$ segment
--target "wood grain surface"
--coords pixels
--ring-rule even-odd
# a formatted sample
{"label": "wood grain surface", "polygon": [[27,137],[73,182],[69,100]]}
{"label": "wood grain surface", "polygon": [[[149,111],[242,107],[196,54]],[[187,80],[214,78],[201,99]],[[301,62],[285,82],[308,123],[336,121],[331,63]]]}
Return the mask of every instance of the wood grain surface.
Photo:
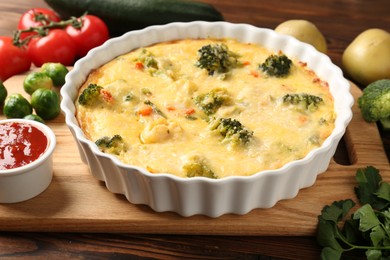
{"label": "wood grain surface", "polygon": [[[335,197],[329,190],[332,185],[349,188],[337,191],[338,199],[343,199],[353,193],[348,189],[354,184],[353,171],[366,163],[377,166],[386,172],[385,179],[389,179],[388,166],[382,153],[384,147],[388,155],[390,148],[390,133],[380,132],[380,141],[375,125],[361,125],[354,119],[336,153],[335,159],[338,163],[332,162],[328,172],[320,176],[314,186],[301,191],[296,199],[281,202],[273,212],[269,210],[256,210],[243,217],[235,216],[224,216],[222,220],[228,220],[227,231],[222,229],[223,223],[219,219],[216,228],[219,233],[210,235],[198,235],[205,231],[200,231],[195,235],[187,234],[176,226],[177,234],[167,234],[167,228],[157,229],[159,223],[150,217],[153,213],[146,206],[132,206],[120,196],[112,194],[106,190],[103,184],[93,179],[86,168],[80,161],[71,159],[79,155],[75,153],[63,158],[55,167],[55,177],[49,189],[39,197],[25,204],[16,205],[0,208],[0,225],[4,228],[0,233],[0,259],[203,259],[319,259],[320,248],[312,235],[301,236],[300,234],[313,234],[316,223],[316,212],[325,205],[301,204],[296,201],[308,194],[318,193],[324,195],[322,203]],[[289,19],[306,19],[314,22],[327,38],[329,56],[335,64],[341,66],[341,55],[349,43],[363,30],[376,27],[390,31],[389,0],[342,0],[338,1],[322,0],[311,1],[301,0],[248,0],[244,1],[226,0],[203,0],[212,4],[221,11],[227,21],[252,24],[261,27],[274,28],[280,23]],[[76,217],[83,220],[79,226],[72,225],[74,232],[70,232],[68,223],[72,222],[65,216],[70,215],[62,209],[75,210],[73,202],[75,195],[69,195],[70,185],[59,185],[69,175],[82,175],[71,179],[75,184],[81,180],[92,184],[96,192],[100,192],[118,205],[126,205],[148,219],[154,226],[149,228],[150,233],[145,233],[142,222],[134,222],[134,232],[128,224],[122,231],[119,219],[112,228],[119,231],[113,233],[101,232],[83,232],[87,229],[92,230],[93,225],[88,225],[88,217],[82,214]],[[1,0],[0,5],[0,35],[11,35],[15,29],[21,13],[32,7],[47,7],[43,0]],[[58,127],[57,138],[62,148],[56,149],[56,156],[63,149],[71,148],[73,144],[66,141],[68,131],[59,117],[56,121],[48,124]],[[296,227],[288,220],[284,223],[278,219],[283,217],[283,211],[292,211],[292,222],[302,217],[310,227]],[[274,218],[281,224],[275,230],[289,236],[261,236],[256,234],[275,233],[265,225],[270,222],[269,218]],[[247,220],[251,220],[255,231],[261,225],[260,232],[252,235],[246,235],[239,233],[234,225],[248,227]],[[50,224],[60,232],[49,231],[41,232],[33,232],[33,230],[48,230],[48,224],[38,227],[50,217],[56,219]],[[301,216],[302,211],[294,210],[303,206],[314,207],[309,217]],[[46,194],[57,195],[56,202],[45,205]],[[169,219],[177,219],[176,214],[164,213],[160,218],[165,222]],[[87,203],[76,210],[88,215],[88,209],[94,207]],[[361,259],[361,253],[350,253],[348,259]],[[353,128],[362,132],[363,140],[354,135]],[[193,220],[204,225],[205,219],[194,216]],[[27,230],[21,227],[31,227],[32,220],[37,227]],[[97,199],[93,200],[84,198],[86,202],[97,203]],[[98,230],[108,230],[112,227],[106,225]],[[73,170],[85,167],[82,174]],[[371,153],[380,154],[379,158],[372,158]],[[373,140],[366,142],[374,130]],[[64,173],[63,167],[73,174]],[[41,212],[36,209],[52,208]],[[259,211],[269,212],[260,216]],[[196,223],[186,229],[193,229]],[[102,218],[109,213],[104,212]],[[290,232],[298,229],[298,233]],[[112,215],[118,213],[113,210]],[[291,231],[285,232],[284,228]]]}
{"label": "wood grain surface", "polygon": [[[319,176],[314,186],[301,190],[296,198],[279,202],[273,207],[269,209],[256,209],[243,216],[230,214],[217,218],[211,218],[203,216],[183,217],[171,212],[159,213],[153,211],[147,206],[130,204],[122,195],[113,194],[107,190],[104,183],[94,179],[86,166],[81,161],[75,140],[64,122],[63,115],[47,123],[53,130],[57,138],[57,145],[53,155],[54,177],[52,182],[48,189],[38,196],[30,200],[14,204],[0,204],[0,230],[7,231],[96,232],[123,232],[158,234],[232,235],[251,235],[284,236],[298,235],[305,236],[315,236],[316,220],[323,206],[331,203],[342,198],[354,198],[355,175],[357,168],[372,164],[379,168],[386,177],[390,172],[388,162],[377,127],[373,124],[366,123],[360,115],[360,111],[355,103],[353,109],[354,115],[345,135],[345,144],[352,160],[352,165],[342,165],[332,161],[328,170]],[[6,80],[4,84],[10,93],[20,93],[29,99],[22,86],[25,75],[19,75]],[[361,96],[361,90],[352,84],[352,92],[355,97]],[[0,119],[5,117],[1,114]]]}

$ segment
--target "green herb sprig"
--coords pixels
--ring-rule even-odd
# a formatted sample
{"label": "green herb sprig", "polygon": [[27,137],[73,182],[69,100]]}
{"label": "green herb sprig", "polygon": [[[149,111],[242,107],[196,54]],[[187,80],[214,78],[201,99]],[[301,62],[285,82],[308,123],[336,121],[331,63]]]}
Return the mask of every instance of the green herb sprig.
{"label": "green herb sprig", "polygon": [[355,250],[365,250],[366,259],[371,260],[390,259],[390,184],[383,181],[378,169],[372,166],[367,166],[366,168],[357,170],[356,175],[358,186],[354,189],[361,205],[351,215],[350,212],[357,204],[351,199],[336,201],[331,204],[324,207],[318,218],[317,242],[322,246],[321,259],[329,259],[334,260],[341,259],[342,254],[348,251]]}

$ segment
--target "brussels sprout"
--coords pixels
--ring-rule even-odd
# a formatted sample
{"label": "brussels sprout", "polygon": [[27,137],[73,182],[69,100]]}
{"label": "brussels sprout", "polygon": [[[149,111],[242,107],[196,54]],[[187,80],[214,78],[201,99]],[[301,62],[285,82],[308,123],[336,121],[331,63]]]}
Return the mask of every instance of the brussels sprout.
{"label": "brussels sprout", "polygon": [[8,118],[23,118],[23,117],[32,113],[32,107],[28,100],[20,94],[19,93],[15,93],[8,96],[5,100],[3,110],[4,115]]}
{"label": "brussels sprout", "polygon": [[30,115],[26,115],[24,118],[24,119],[36,121],[41,123],[45,124],[45,122],[40,116],[33,114],[28,114]]}
{"label": "brussels sprout", "polygon": [[64,85],[65,81],[65,77],[68,72],[68,69],[63,64],[59,63],[47,62],[49,63],[44,63],[41,68],[41,72],[45,73],[47,75],[52,79],[54,86],[58,86],[57,87]]}
{"label": "brussels sprout", "polygon": [[0,104],[3,104],[6,98],[8,93],[7,90],[1,81],[0,82]]}
{"label": "brussels sprout", "polygon": [[50,89],[54,87],[52,79],[46,74],[41,72],[30,72],[25,78],[23,84],[24,89],[28,94],[32,95],[37,89],[41,88]]}
{"label": "brussels sprout", "polygon": [[35,110],[36,114],[45,120],[49,120],[54,118],[58,116],[61,110],[60,109],[60,98],[58,93],[54,90],[42,88],[38,89],[32,94],[31,99],[31,104],[32,106]]}

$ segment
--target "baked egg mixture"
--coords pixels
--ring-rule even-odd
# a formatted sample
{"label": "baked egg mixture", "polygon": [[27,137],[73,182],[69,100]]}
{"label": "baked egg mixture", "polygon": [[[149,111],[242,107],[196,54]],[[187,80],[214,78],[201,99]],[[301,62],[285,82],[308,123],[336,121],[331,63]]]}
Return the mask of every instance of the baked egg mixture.
{"label": "baked egg mixture", "polygon": [[289,162],[303,158],[311,151],[321,145],[334,129],[335,114],[333,101],[327,82],[323,81],[304,63],[281,53],[274,53],[259,45],[239,42],[233,39],[187,39],[161,43],[151,46],[137,49],[120,56],[91,72],[79,91],[79,95],[75,102],[77,119],[87,138],[95,142],[101,151],[114,154],[124,163],[143,167],[152,173],[168,173],[183,177],[202,176],[212,178],[223,178],[229,176],[248,176],[263,170],[277,169]]}

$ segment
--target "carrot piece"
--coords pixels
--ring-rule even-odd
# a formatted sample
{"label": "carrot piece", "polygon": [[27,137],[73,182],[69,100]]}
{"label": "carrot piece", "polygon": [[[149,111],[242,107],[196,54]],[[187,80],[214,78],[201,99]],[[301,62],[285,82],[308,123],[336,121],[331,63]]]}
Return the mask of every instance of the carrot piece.
{"label": "carrot piece", "polygon": [[138,111],[138,114],[142,116],[150,116],[152,114],[153,110],[154,109],[150,106],[145,106],[141,107]]}
{"label": "carrot piece", "polygon": [[303,115],[300,115],[298,119],[301,124],[305,124],[308,120],[308,117]]}
{"label": "carrot piece", "polygon": [[259,76],[259,73],[257,71],[253,70],[251,72],[250,70],[250,75],[251,75],[256,78],[260,77]]}
{"label": "carrot piece", "polygon": [[136,62],[135,64],[135,68],[139,70],[143,70],[144,68],[144,66],[142,62]]}
{"label": "carrot piece", "polygon": [[104,100],[109,103],[112,103],[113,102],[113,98],[111,94],[108,90],[103,89],[99,92],[102,94],[103,100]]}
{"label": "carrot piece", "polygon": [[186,108],[184,112],[185,114],[186,115],[190,115],[195,113],[195,109],[193,108],[187,108],[187,110]]}
{"label": "carrot piece", "polygon": [[175,111],[176,109],[174,106],[170,105],[169,105],[165,108],[169,111]]}

